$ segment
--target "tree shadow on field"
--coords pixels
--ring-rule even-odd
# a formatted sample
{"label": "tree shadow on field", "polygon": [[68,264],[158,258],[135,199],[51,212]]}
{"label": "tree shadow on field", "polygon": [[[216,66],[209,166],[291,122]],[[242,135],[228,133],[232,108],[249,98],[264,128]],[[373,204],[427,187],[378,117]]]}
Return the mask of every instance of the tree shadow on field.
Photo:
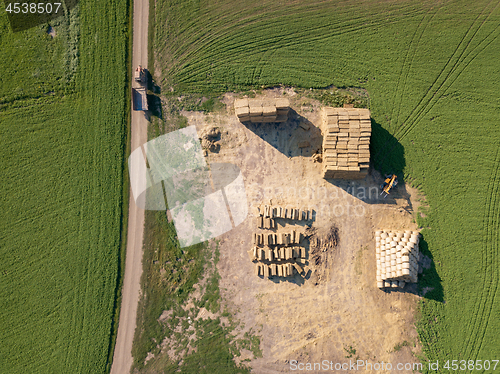
{"label": "tree shadow on field", "polygon": [[161,88],[155,83],[152,76],[149,71],[150,70],[145,69],[146,81],[146,87],[148,91],[148,103],[149,115],[162,119],[162,105],[160,96],[161,92]]}
{"label": "tree shadow on field", "polygon": [[287,157],[295,157],[299,156],[310,157],[322,146],[322,137],[320,129],[306,118],[300,115],[294,110],[290,108],[287,122],[262,123],[242,122],[247,128]]}
{"label": "tree shadow on field", "polygon": [[[379,124],[371,118],[372,132],[370,143],[370,167],[368,175],[363,179],[354,180],[340,179],[327,179],[326,181],[340,188],[345,192],[368,204],[388,204],[397,205],[397,200],[405,199],[411,209],[410,195],[403,180],[403,171],[406,165],[404,154],[404,148],[397,139]],[[381,195],[381,186],[385,180],[385,176],[395,174],[398,176],[398,185],[392,189],[390,194],[385,197]]]}

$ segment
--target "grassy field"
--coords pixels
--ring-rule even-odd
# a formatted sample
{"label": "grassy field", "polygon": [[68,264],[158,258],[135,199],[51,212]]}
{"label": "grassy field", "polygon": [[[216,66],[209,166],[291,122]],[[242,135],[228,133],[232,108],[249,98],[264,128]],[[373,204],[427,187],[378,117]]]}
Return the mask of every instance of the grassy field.
{"label": "grassy field", "polygon": [[[180,250],[173,223],[169,223],[164,212],[146,211],[142,287],[144,295],[141,299],[138,310],[138,324],[140,328],[136,330],[133,349],[134,369],[141,373],[172,373],[180,370],[184,373],[248,373],[248,370],[235,364],[232,357],[239,356],[241,347],[250,350],[256,355],[260,354],[258,337],[248,334],[236,340],[229,334],[239,326],[230,319],[228,314],[221,310],[219,288],[219,276],[215,268],[218,258],[218,250],[213,248],[209,249],[205,244],[199,244]],[[218,317],[205,318],[197,318],[204,308]],[[144,364],[148,353],[155,355]],[[222,317],[228,321],[221,323]]]}
{"label": "grassy field", "polygon": [[173,88],[173,95],[196,93],[215,95],[227,90],[239,91],[276,85],[291,85],[305,88],[354,87],[367,90],[373,119],[372,164],[381,171],[395,171],[423,192],[429,207],[419,222],[423,229],[423,251],[433,258],[434,265],[420,277],[420,287],[432,287],[421,303],[418,331],[427,360],[496,360],[500,339],[496,331],[500,327],[498,285],[500,150],[500,65],[498,61],[500,46],[500,1],[392,1],[288,2],[266,1],[194,1],[156,1],[154,38],[157,66],[162,68],[160,84],[164,93]]}
{"label": "grassy field", "polygon": [[103,373],[109,369],[109,357],[113,344],[122,247],[123,202],[128,200],[124,186],[124,160],[128,129],[126,112],[129,3],[124,0],[113,0],[102,4],[83,1],[66,16],[50,22],[57,32],[54,39],[47,34],[47,24],[16,33],[10,30],[3,3],[0,4],[0,66],[3,73],[0,77],[0,123],[2,175],[0,253],[0,372],[5,373]]}

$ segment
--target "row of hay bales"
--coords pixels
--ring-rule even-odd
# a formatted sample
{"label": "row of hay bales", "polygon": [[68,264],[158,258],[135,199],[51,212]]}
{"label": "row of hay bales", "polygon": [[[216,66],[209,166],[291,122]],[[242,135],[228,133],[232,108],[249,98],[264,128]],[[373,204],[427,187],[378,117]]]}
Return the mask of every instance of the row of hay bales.
{"label": "row of hay bales", "polygon": [[272,206],[265,205],[257,208],[257,213],[259,217],[270,218],[280,218],[292,220],[303,220],[308,221],[313,219],[313,215],[311,210],[290,207]]}
{"label": "row of hay bales", "polygon": [[360,179],[365,177],[368,173],[370,158],[370,152],[369,148],[371,133],[371,127],[370,112],[368,109],[352,108],[340,108],[324,107],[321,114],[323,125],[323,177],[326,179]]}
{"label": "row of hay bales", "polygon": [[255,266],[255,275],[267,278],[274,276],[283,277],[292,277],[296,272],[303,275],[304,271],[299,265],[290,263],[282,264],[267,264],[257,263]]}
{"label": "row of hay bales", "polygon": [[420,235],[418,231],[392,231],[380,230],[375,232],[376,246],[376,257],[377,271],[376,273],[377,287],[381,289],[388,288],[403,288],[407,282],[416,283],[418,278],[419,240]]}
{"label": "row of hay bales", "polygon": [[288,118],[288,114],[290,105],[289,100],[285,98],[268,98],[254,99],[245,98],[241,99],[236,99],[234,103],[235,113],[241,122],[251,122],[255,123],[270,122],[286,122]]}
{"label": "row of hay bales", "polygon": [[254,247],[248,251],[249,256],[252,262],[259,261],[266,261],[271,262],[275,261],[279,262],[283,261],[294,260],[305,264],[306,257],[307,255],[305,247],[296,247],[277,247],[273,248],[267,247],[262,248],[258,247]]}
{"label": "row of hay bales", "polygon": [[276,227],[276,221],[272,218],[267,218],[260,216],[261,217],[257,217],[257,225],[259,228],[268,229],[275,229]]}
{"label": "row of hay bales", "polygon": [[282,233],[253,233],[253,244],[259,246],[265,246],[274,245],[272,246],[280,245],[287,246],[293,244],[300,244],[304,237],[302,233],[293,230],[288,233],[280,232]]}

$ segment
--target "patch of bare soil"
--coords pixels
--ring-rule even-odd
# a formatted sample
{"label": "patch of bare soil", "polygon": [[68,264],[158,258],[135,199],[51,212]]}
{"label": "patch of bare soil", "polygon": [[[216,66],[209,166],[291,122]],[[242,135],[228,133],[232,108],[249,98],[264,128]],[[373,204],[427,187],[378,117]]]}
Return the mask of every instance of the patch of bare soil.
{"label": "patch of bare soil", "polygon": [[[242,124],[237,120],[232,107],[235,94],[226,94],[227,113],[207,115],[185,112],[189,124],[197,126],[198,134],[214,127],[220,132],[219,149],[215,152],[208,152],[208,162],[229,162],[239,166],[244,176],[250,215],[244,222],[221,238],[219,268],[221,293],[228,308],[244,327],[243,333],[250,330],[259,332],[263,357],[251,359],[250,365],[256,373],[290,372],[290,362],[294,360],[313,363],[325,360],[342,363],[357,359],[378,362],[404,363],[417,361],[414,355],[417,338],[413,316],[416,306],[416,286],[409,286],[401,292],[385,292],[376,288],[376,271],[374,229],[417,229],[412,214],[412,196],[401,182],[391,195],[384,199],[378,194],[382,178],[374,171],[364,180],[355,181],[324,180],[321,175],[321,163],[313,161],[312,155],[321,148],[322,140],[319,113],[320,103],[293,94],[293,90],[277,88],[265,91],[264,95],[275,97],[284,94],[290,98],[292,110],[288,122],[279,124]],[[263,279],[255,275],[247,252],[252,246],[252,234],[255,230],[255,208],[262,204],[287,205],[315,210],[315,219],[310,228],[312,246],[318,246],[319,261],[313,256],[309,258],[310,275],[305,279],[296,274],[294,278]],[[309,141],[310,147],[298,148],[298,142]],[[281,222],[282,227],[290,224]]]}

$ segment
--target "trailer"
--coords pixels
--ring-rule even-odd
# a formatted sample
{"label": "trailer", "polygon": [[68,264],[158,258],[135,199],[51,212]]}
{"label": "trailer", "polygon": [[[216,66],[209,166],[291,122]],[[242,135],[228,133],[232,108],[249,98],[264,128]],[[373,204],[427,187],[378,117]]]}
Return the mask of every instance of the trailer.
{"label": "trailer", "polygon": [[133,104],[133,109],[136,111],[147,111],[148,109],[147,95],[146,88],[144,87],[141,87],[137,88],[132,88]]}

